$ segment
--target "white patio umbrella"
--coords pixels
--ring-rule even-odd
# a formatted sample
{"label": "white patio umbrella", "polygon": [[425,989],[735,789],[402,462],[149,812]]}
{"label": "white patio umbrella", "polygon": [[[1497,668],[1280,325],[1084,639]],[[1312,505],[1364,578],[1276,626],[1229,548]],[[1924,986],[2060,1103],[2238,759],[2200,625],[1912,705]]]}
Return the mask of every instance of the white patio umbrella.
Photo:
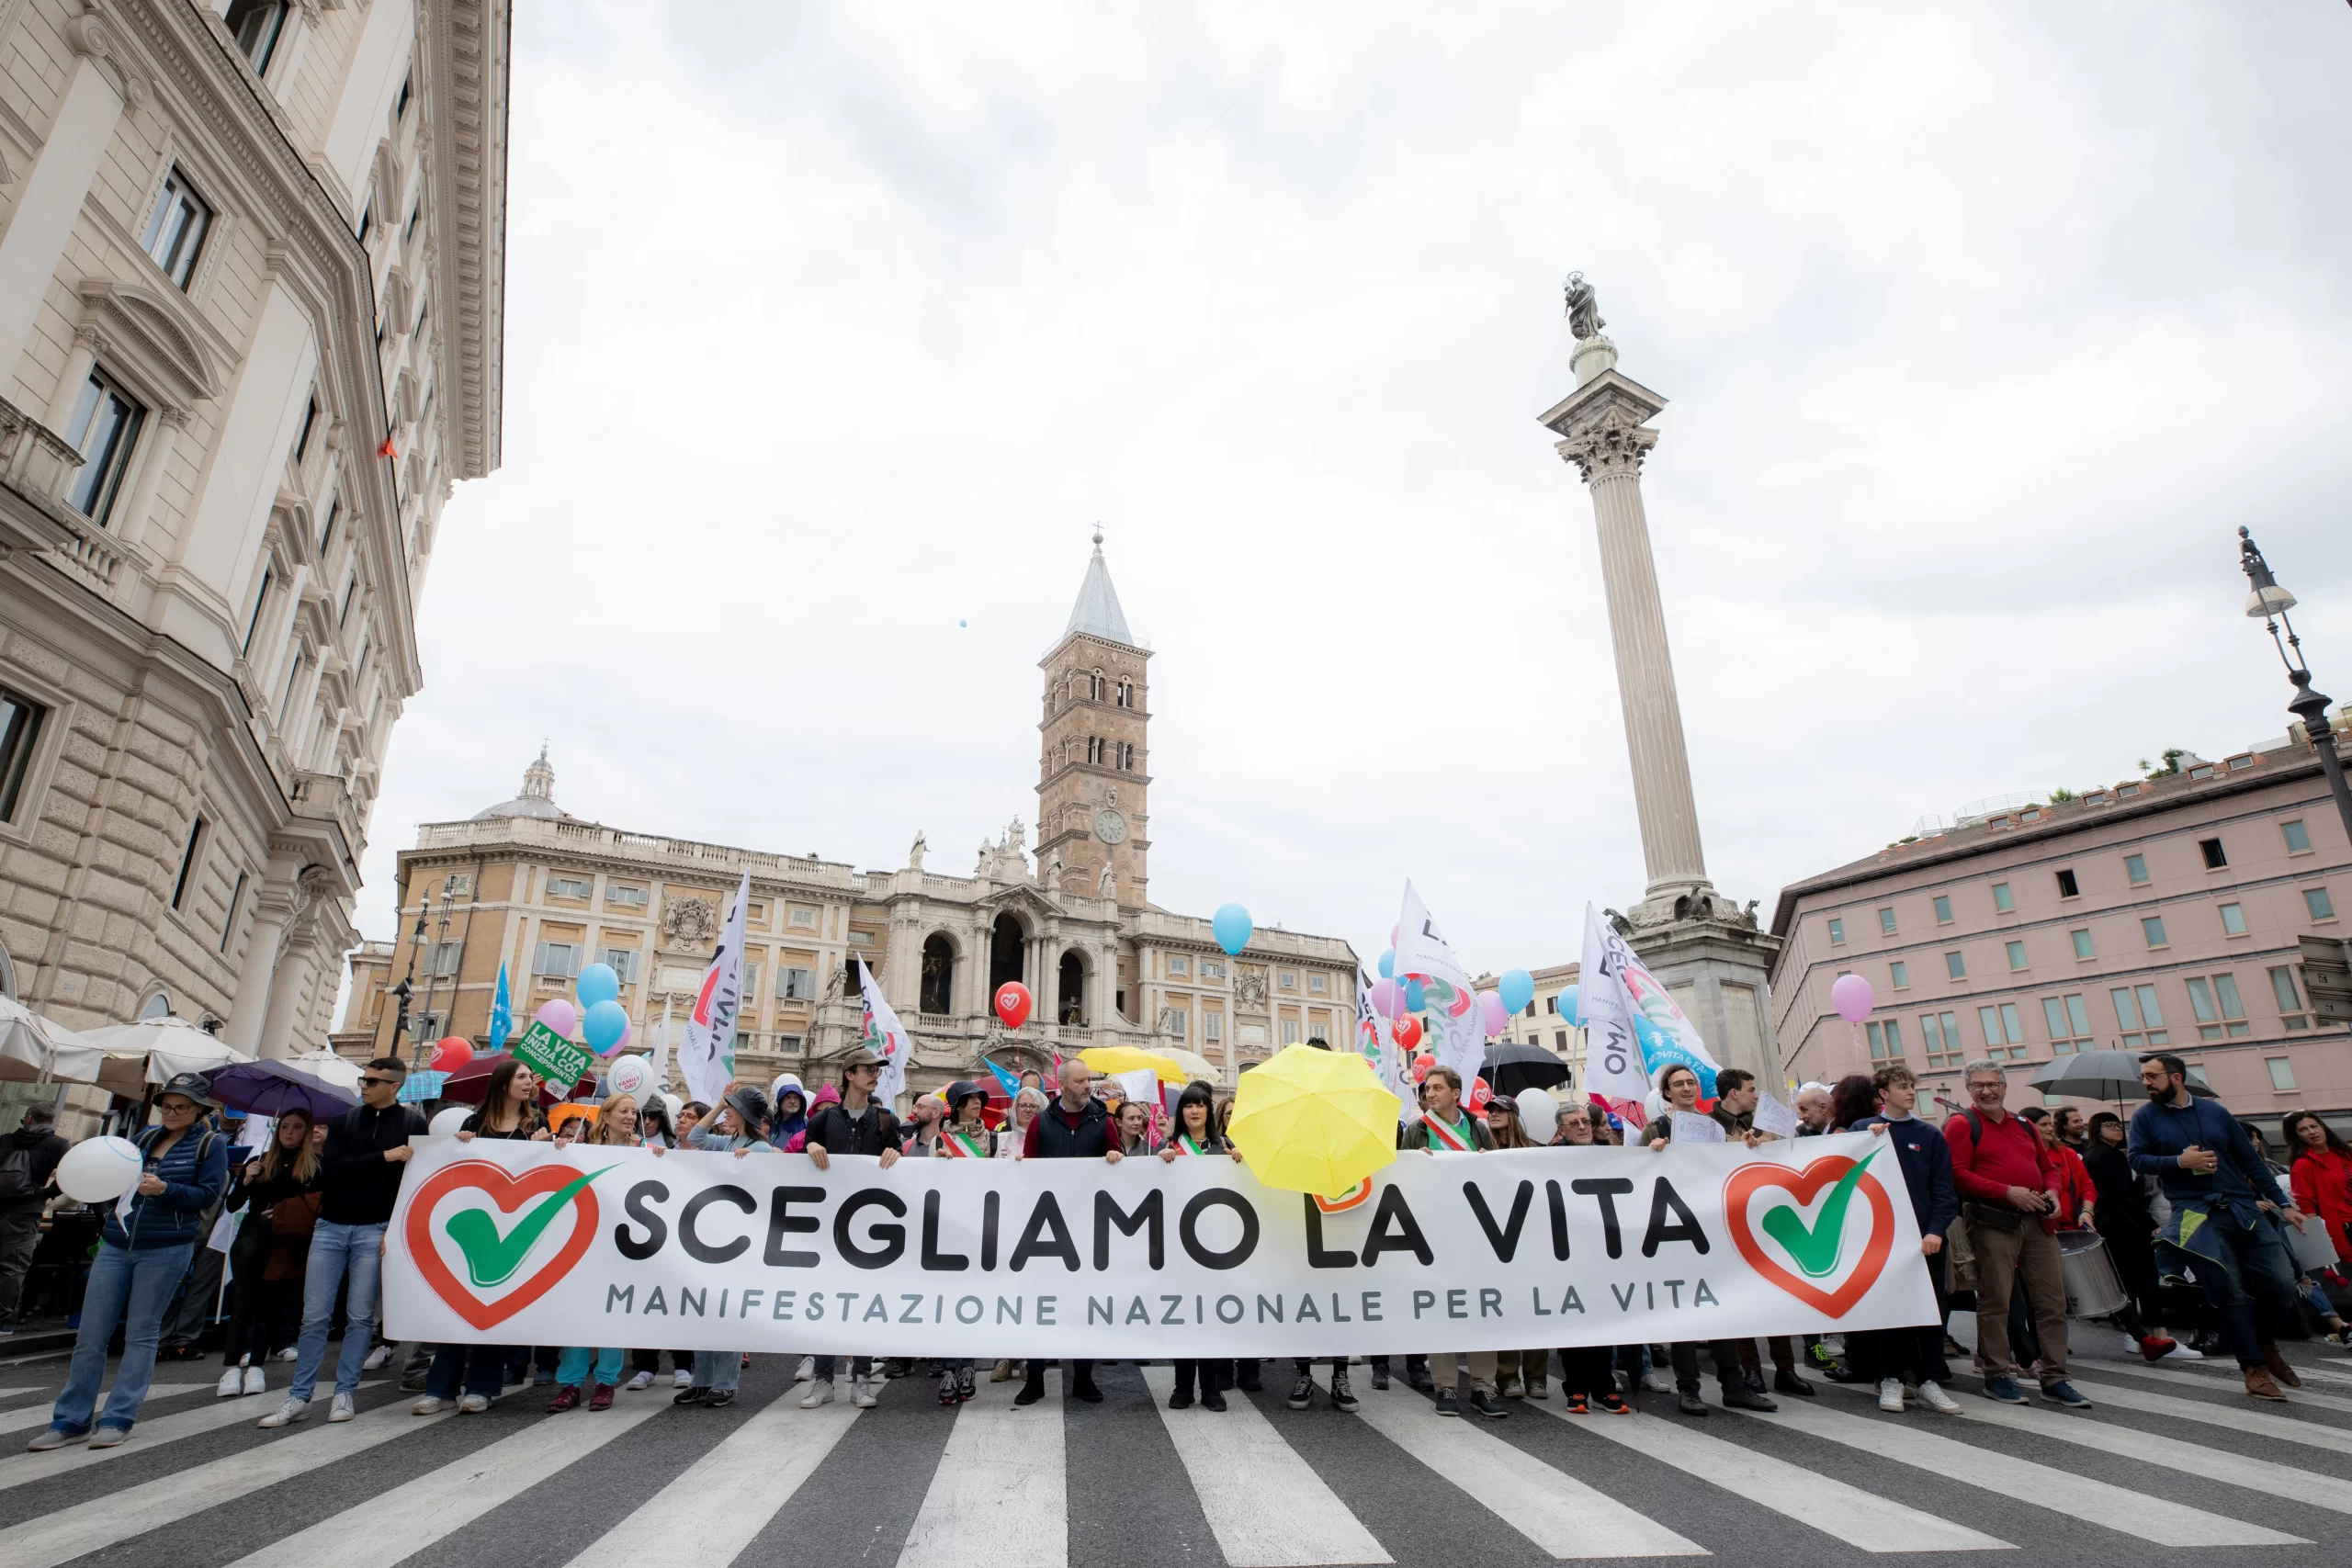
{"label": "white patio umbrella", "polygon": [[339,1055],[330,1048],[322,1048],[311,1052],[300,1054],[287,1060],[288,1066],[311,1073],[329,1085],[355,1093],[358,1092],[361,1075],[360,1066]]}
{"label": "white patio umbrella", "polygon": [[78,1043],[96,1059],[74,1064],[84,1070],[66,1072],[62,1064],[55,1076],[96,1083],[127,1098],[138,1098],[146,1086],[162,1084],[179,1072],[198,1072],[254,1059],[183,1020],[165,1019],[105,1026],[80,1032]]}
{"label": "white patio umbrella", "polygon": [[57,1077],[56,1061],[60,1051],[71,1053],[82,1048],[78,1034],[10,998],[0,998],[0,1077],[18,1081],[34,1081],[45,1077]]}

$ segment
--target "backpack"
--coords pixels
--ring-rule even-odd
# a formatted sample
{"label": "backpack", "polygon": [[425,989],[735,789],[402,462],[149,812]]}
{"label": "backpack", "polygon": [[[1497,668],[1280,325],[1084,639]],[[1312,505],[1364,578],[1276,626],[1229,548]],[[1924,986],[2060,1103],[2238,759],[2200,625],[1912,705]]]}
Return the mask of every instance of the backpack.
{"label": "backpack", "polygon": [[36,1195],[37,1189],[32,1178],[32,1149],[17,1143],[5,1156],[0,1156],[0,1202],[10,1202]]}

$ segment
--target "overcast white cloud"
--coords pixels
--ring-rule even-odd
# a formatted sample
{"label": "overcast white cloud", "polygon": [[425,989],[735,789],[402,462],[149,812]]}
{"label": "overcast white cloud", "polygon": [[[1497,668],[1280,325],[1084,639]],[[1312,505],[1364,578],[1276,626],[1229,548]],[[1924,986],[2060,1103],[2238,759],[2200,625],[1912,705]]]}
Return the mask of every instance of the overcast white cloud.
{"label": "overcast white cloud", "polygon": [[2350,444],[2351,12],[2313,0],[2157,5],[938,7],[563,2],[518,6],[514,51],[505,468],[452,504],[422,603],[426,684],[395,735],[368,859],[364,929],[392,934],[394,856],[415,829],[505,797],[546,736],[569,811],[630,829],[892,867],[920,827],[946,867],[1035,800],[1038,659],[1062,629],[1097,520],[1132,626],[1153,645],[1153,896],[1198,914],[1224,901],[1377,952],[1409,874],[1476,966],[1572,957],[1583,905],[1637,899],[1643,878],[1587,495],[1533,418],[1571,388],[1558,288],[1571,266],[1592,277],[1625,371],[1671,399],[1645,480],[1712,874],[1735,897],[1763,897],[1973,796],[2115,780],[2168,744],[2215,755],[2284,729],[2285,681],[2241,603],[2232,530],[2247,522],[2309,607],[2301,626],[2325,689],[2352,697]]}

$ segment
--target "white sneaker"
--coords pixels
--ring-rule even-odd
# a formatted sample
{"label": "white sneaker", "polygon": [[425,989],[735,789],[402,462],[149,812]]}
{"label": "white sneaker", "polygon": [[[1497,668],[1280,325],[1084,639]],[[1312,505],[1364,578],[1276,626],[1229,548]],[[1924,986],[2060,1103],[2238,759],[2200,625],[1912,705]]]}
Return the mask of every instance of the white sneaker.
{"label": "white sneaker", "polygon": [[1918,1386],[1919,1398],[1930,1410],[1942,1415],[1957,1415],[1962,1413],[1962,1406],[1947,1393],[1933,1381],[1923,1381]]}
{"label": "white sneaker", "polygon": [[2122,1353],[2128,1357],[2142,1355],[2142,1341],[2126,1333],[2123,1337],[2124,1342]]}
{"label": "white sneaker", "polygon": [[2203,1353],[2189,1347],[2187,1342],[2176,1340],[2172,1348],[2159,1359],[2159,1362],[2186,1361],[2198,1361],[2205,1359]]}
{"label": "white sneaker", "polygon": [[465,1393],[458,1400],[457,1408],[459,1415],[481,1414],[491,1408],[492,1402],[492,1397],[477,1393]]}
{"label": "white sneaker", "polygon": [[641,1370],[635,1374],[625,1386],[628,1391],[641,1392],[650,1388],[655,1374],[650,1370]]}
{"label": "white sneaker", "polygon": [[793,1380],[795,1383],[808,1382],[814,1378],[814,1359],[811,1355],[802,1357],[797,1363]]}
{"label": "white sneaker", "polygon": [[681,1368],[673,1372],[673,1388],[683,1389],[693,1386],[693,1375],[691,1370]]}
{"label": "white sneaker", "polygon": [[801,1409],[813,1409],[833,1402],[836,1396],[836,1385],[832,1379],[811,1380],[809,1391],[799,1402]]}
{"label": "white sneaker", "polygon": [[242,1369],[232,1367],[224,1371],[216,1387],[216,1398],[231,1398],[240,1396],[243,1391],[243,1372]]}
{"label": "white sneaker", "polygon": [[353,1395],[338,1393],[334,1397],[328,1418],[331,1424],[347,1422],[356,1418],[356,1413]]}
{"label": "white sneaker", "polygon": [[1905,1404],[1903,1386],[1899,1379],[1888,1378],[1879,1381],[1878,1407],[1883,1412],[1899,1414],[1905,1410]]}
{"label": "white sneaker", "polygon": [[267,1389],[266,1373],[260,1366],[247,1366],[243,1370],[242,1393],[245,1395],[254,1395],[266,1393]]}
{"label": "white sneaker", "polygon": [[289,1394],[278,1406],[256,1424],[263,1428],[278,1428],[308,1419],[308,1402],[296,1399]]}
{"label": "white sneaker", "polygon": [[288,1346],[268,1359],[280,1362],[290,1363],[299,1360],[299,1347]]}
{"label": "white sneaker", "polygon": [[852,1379],[852,1404],[858,1408],[872,1408],[877,1404],[877,1396],[871,1379]]}
{"label": "white sneaker", "polygon": [[412,1407],[412,1416],[422,1416],[435,1415],[448,1407],[448,1402],[441,1397],[428,1394],[415,1402]]}
{"label": "white sneaker", "polygon": [[380,1370],[390,1362],[397,1348],[390,1344],[379,1344],[372,1348],[363,1362],[363,1370],[371,1371]]}

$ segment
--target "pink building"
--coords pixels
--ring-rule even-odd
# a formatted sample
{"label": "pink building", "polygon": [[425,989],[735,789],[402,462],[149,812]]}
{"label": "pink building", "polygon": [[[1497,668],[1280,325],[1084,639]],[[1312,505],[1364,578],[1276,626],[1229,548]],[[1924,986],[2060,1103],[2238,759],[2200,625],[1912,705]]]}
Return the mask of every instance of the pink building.
{"label": "pink building", "polygon": [[[1776,1032],[1787,1071],[1797,1079],[1830,1079],[1900,1058],[1939,1096],[1961,1104],[1960,1067],[1980,1057],[2018,1064],[2017,1081],[2056,1055],[2093,1049],[2170,1050],[2185,1057],[2239,1116],[2266,1122],[2297,1107],[2326,1111],[2339,1128],[2352,1125],[2352,1042],[2344,1024],[2315,1017],[2301,965],[2301,936],[2345,937],[2352,898],[2352,847],[2312,749],[2284,739],[2214,762],[2184,757],[2179,773],[2088,792],[2079,799],[2001,811],[1901,843],[1781,891],[1770,929],[1783,942],[1771,978]],[[1829,1004],[1831,983],[1850,971],[1869,979],[1878,1005],[1866,1025],[1848,1025]]]}

